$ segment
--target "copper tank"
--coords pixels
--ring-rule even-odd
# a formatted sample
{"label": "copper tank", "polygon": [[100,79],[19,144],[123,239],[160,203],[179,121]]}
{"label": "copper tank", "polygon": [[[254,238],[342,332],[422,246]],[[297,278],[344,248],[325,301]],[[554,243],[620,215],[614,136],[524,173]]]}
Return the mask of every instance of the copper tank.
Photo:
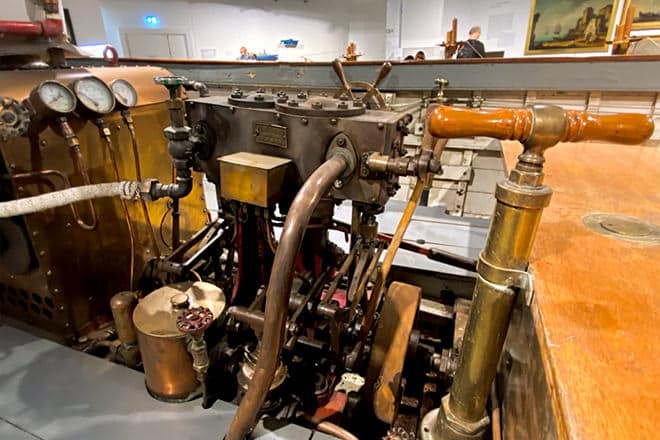
{"label": "copper tank", "polygon": [[203,282],[185,282],[165,286],[154,291],[139,302],[133,314],[133,321],[144,366],[146,386],[151,395],[160,400],[171,402],[178,402],[193,399],[199,395],[199,384],[192,366],[192,358],[187,349],[187,337],[176,328],[176,316],[182,308],[204,306],[212,311],[216,319],[225,307],[225,297],[221,289],[211,284]]}

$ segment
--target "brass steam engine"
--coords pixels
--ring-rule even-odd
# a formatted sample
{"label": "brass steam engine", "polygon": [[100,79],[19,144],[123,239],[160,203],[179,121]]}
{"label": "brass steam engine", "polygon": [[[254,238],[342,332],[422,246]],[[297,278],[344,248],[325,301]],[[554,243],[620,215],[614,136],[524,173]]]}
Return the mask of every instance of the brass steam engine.
{"label": "brass steam engine", "polygon": [[[489,423],[487,403],[513,306],[532,289],[526,267],[543,208],[550,202],[551,190],[543,184],[544,151],[557,143],[595,139],[625,143],[641,143],[650,136],[654,125],[642,115],[597,116],[544,106],[487,112],[438,106],[429,111],[428,133],[440,139],[478,135],[519,140],[525,147],[508,179],[496,186],[497,203],[487,243],[476,265],[477,278],[467,325],[456,326],[451,312],[443,318],[420,311],[421,287],[391,278],[390,268],[424,188],[433,174],[442,172],[440,157],[442,145],[407,156],[402,142],[411,118],[407,114],[371,109],[370,97],[353,99],[350,88],[337,98],[294,91],[238,90],[212,95],[204,85],[156,68],[71,68],[51,63],[50,67],[0,72],[1,95],[0,126],[3,179],[0,228],[2,238],[0,306],[4,318],[77,348],[144,371],[148,393],[158,399],[175,402],[201,397],[204,408],[221,399],[239,405],[225,439],[244,439],[263,413],[314,427],[341,438],[400,438],[417,433],[423,439],[481,439]],[[417,183],[393,236],[379,233],[377,216],[397,190],[399,176],[417,177]],[[201,175],[213,186],[218,215],[213,217],[204,204]],[[350,200],[353,220],[345,224],[332,217],[336,206]],[[347,252],[329,240],[329,230],[341,230],[349,240]],[[440,253],[435,258],[474,269],[474,263]],[[432,301],[451,311],[458,298],[437,296]]]}

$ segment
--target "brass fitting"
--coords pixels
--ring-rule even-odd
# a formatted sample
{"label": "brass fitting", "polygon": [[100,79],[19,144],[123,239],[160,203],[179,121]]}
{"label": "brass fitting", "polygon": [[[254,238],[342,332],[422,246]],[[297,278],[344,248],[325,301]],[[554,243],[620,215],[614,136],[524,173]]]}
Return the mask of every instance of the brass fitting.
{"label": "brass fitting", "polygon": [[449,394],[442,399],[442,406],[424,416],[420,431],[421,440],[457,440],[480,439],[488,425],[488,417],[485,410],[508,328],[518,289],[529,294],[532,289],[531,275],[526,271],[530,255],[543,210],[549,204],[552,192],[550,188],[543,185],[544,152],[559,142],[580,141],[592,139],[607,140],[623,143],[641,143],[653,133],[653,124],[644,115],[594,116],[586,113],[566,111],[558,107],[544,106],[521,109],[506,109],[487,112],[455,109],[440,106],[434,112],[429,129],[434,136],[445,138],[484,135],[505,139],[515,139],[524,142],[524,150],[507,180],[497,184],[495,195],[497,200],[486,244],[477,264],[477,275],[470,315],[466,329],[458,367]]}

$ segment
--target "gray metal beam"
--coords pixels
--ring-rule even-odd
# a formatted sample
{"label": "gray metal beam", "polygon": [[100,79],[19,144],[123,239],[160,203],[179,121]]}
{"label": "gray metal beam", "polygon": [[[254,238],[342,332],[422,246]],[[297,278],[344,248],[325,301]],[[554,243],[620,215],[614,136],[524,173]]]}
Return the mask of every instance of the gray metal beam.
{"label": "gray metal beam", "polygon": [[[494,59],[490,61],[454,62],[443,61],[420,63],[395,63],[391,73],[381,85],[381,90],[387,91],[430,90],[434,85],[434,79],[441,77],[449,80],[448,90],[508,91],[580,91],[655,92],[660,91],[660,57],[599,57],[595,58],[556,58]],[[124,59],[119,62],[124,65],[158,65],[166,68],[176,75],[181,75],[216,86],[285,86],[297,88],[317,88],[332,89],[341,86],[329,63],[276,63],[214,62],[132,59]],[[344,66],[349,80],[374,81],[380,66],[376,63],[355,63]],[[98,66],[106,64],[102,59],[70,59],[70,64],[77,66]]]}

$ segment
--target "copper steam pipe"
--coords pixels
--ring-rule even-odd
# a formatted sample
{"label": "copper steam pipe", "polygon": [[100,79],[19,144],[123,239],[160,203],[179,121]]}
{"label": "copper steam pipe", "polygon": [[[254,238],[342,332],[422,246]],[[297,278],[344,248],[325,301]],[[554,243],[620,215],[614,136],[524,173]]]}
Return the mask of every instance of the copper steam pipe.
{"label": "copper steam pipe", "polygon": [[279,356],[284,340],[289,298],[292,282],[295,260],[300,250],[304,234],[312,214],[321,198],[344,172],[348,166],[348,161],[344,156],[337,154],[326,161],[308,178],[296,196],[288,212],[274,260],[266,295],[265,316],[263,336],[260,342],[260,352],[253,377],[228,430],[225,440],[243,440],[252,428],[258,413],[265,399],[279,364]]}

